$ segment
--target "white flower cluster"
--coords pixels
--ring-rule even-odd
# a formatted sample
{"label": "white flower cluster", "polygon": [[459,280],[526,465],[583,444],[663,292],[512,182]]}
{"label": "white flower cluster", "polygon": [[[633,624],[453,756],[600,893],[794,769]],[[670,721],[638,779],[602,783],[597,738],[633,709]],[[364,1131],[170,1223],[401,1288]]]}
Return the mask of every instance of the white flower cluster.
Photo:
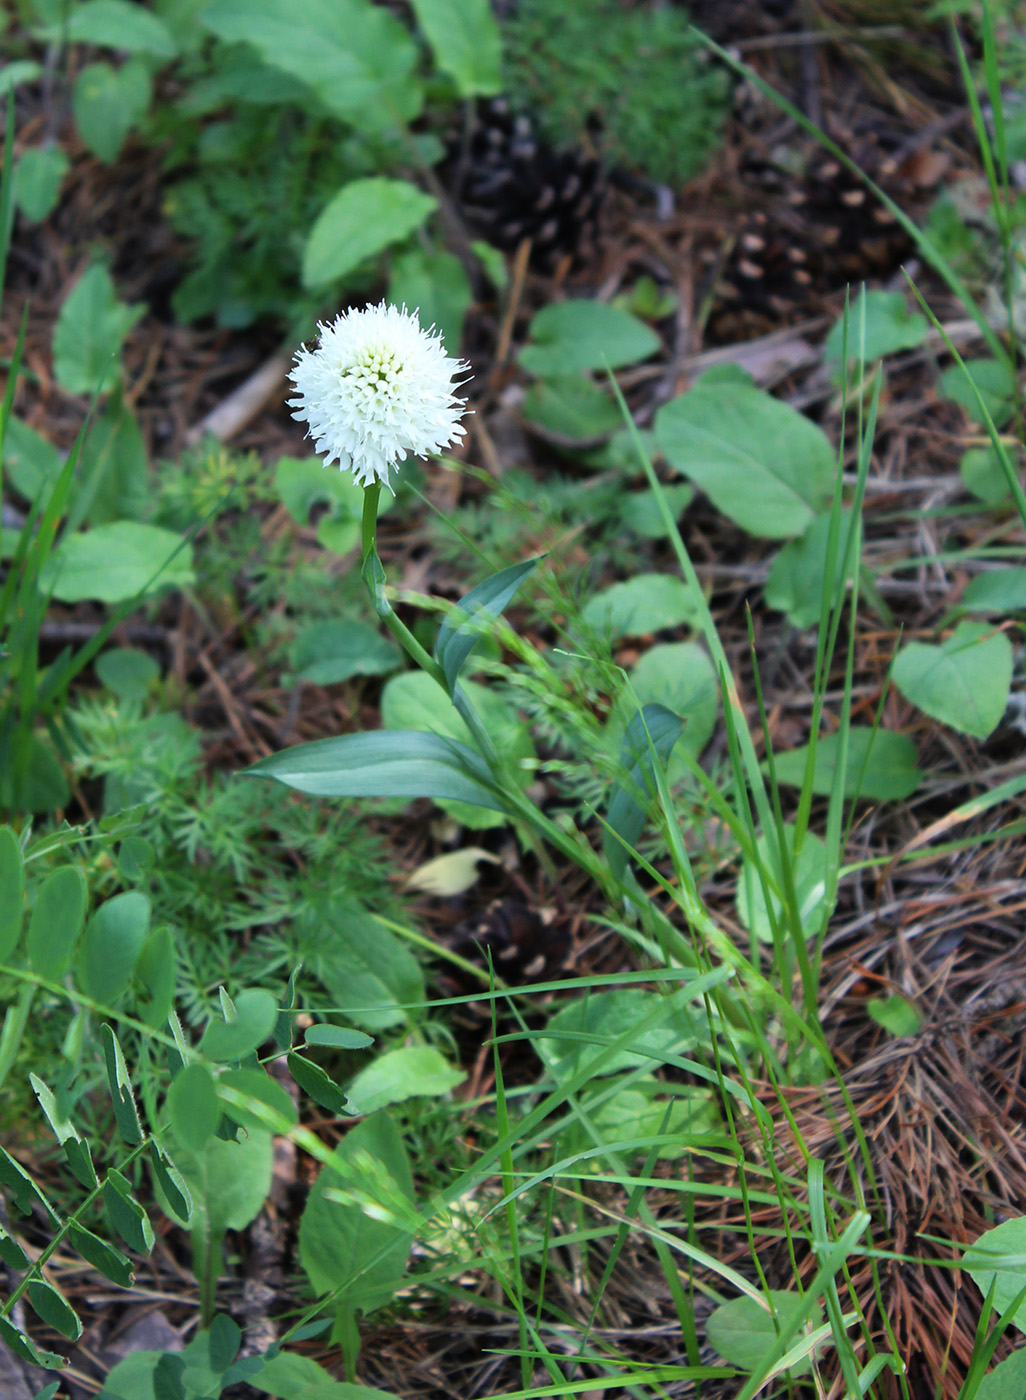
{"label": "white flower cluster", "polygon": [[469,370],[469,365],[447,356],[439,334],[421,329],[417,315],[383,302],[377,306],[345,311],[331,323],[319,323],[320,342],[315,350],[300,349],[290,375],[298,396],[289,400],[294,418],[307,422],[318,452],[325,453],[325,465],[337,459],[340,470],[351,470],[357,482],[365,486],[379,480],[391,490],[388,471],[410,454],[423,458],[448,446],[465,432],[459,421],[466,402],[453,394],[453,377]]}

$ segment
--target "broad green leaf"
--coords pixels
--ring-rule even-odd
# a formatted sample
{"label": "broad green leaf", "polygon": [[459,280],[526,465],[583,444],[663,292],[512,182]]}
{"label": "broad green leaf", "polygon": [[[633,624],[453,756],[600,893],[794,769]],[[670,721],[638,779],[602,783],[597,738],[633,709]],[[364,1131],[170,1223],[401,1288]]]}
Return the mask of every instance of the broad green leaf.
{"label": "broad green leaf", "polygon": [[1008,638],[985,623],[966,620],[960,623],[950,637],[939,645],[911,642],[902,647],[894,664],[893,681],[905,697],[931,717],[977,739],[985,739],[999,723],[1007,704],[1012,674],[1012,650]]}
{"label": "broad green leaf", "polygon": [[305,1029],[304,1038],[307,1045],[332,1047],[350,1050],[367,1048],[374,1043],[372,1038],[363,1032],[346,1027],[326,1024],[315,1024]]}
{"label": "broad green leaf", "polygon": [[365,1386],[334,1380],[314,1359],[298,1353],[281,1353],[263,1361],[261,1369],[248,1378],[248,1383],[255,1389],[281,1400],[397,1400],[391,1394]]}
{"label": "broad green leaf", "polygon": [[56,147],[35,147],[25,151],[20,158],[16,170],[15,197],[20,211],[31,222],[39,222],[47,218],[57,204],[61,185],[70,167],[69,158],[61,148]]}
{"label": "broad green leaf", "polygon": [[872,999],[866,1002],[867,1015],[895,1037],[905,1037],[917,1034],[922,1024],[923,1018],[918,1009],[903,996],[895,994],[886,998]]}
{"label": "broad green leaf", "polygon": [[121,1252],[79,1224],[72,1222],[69,1228],[69,1237],[71,1245],[82,1257],[102,1274],[120,1287],[129,1289],[134,1281],[134,1274],[130,1260]]}
{"label": "broad green leaf", "polygon": [[199,1155],[208,1141],[214,1136],[222,1119],[223,1107],[217,1093],[212,1075],[205,1065],[195,1062],[182,1070],[172,1081],[167,1097],[166,1106],[171,1127],[179,1144],[193,1155]]}
{"label": "broad green leaf", "polygon": [[438,202],[409,182],[385,177],[369,177],[352,181],[338,192],[316,219],[308,237],[303,256],[302,277],[304,287],[317,288],[340,279],[386,248],[404,240],[423,224]]}
{"label": "broad green leaf", "polygon": [[95,525],[121,520],[144,520],[151,508],[152,494],[147,451],[140,427],[132,412],[118,395],[113,397],[99,417],[93,423],[83,445],[78,466],[79,485],[74,498],[75,517]]}
{"label": "broad green leaf", "polygon": [[54,1400],[60,1387],[60,1382],[58,1381],[48,1385],[42,1390],[37,1393],[33,1400]]}
{"label": "broad green leaf", "polygon": [[971,580],[963,594],[960,606],[965,610],[974,612],[999,613],[1026,611],[1026,567],[1014,567],[990,571],[978,575]]}
{"label": "broad green leaf", "polygon": [[500,571],[472,589],[452,608],[443,621],[435,644],[435,656],[445,675],[450,696],[454,693],[459,675],[467,659],[489,629],[490,622],[500,617],[515,595],[520,585],[541,560],[534,558]]}
{"label": "broad green leaf", "polygon": [[[324,548],[338,554],[346,554],[359,545],[364,492],[349,473],[340,471],[334,466],[325,466],[322,459],[314,457],[303,459],[284,457],[279,460],[275,475],[275,487],[287,510],[301,527],[309,528],[313,509],[320,508],[316,529],[317,542]],[[394,498],[386,492],[380,497],[378,512],[379,517],[389,509]]]}
{"label": "broad green leaf", "polygon": [[338,684],[358,675],[368,676],[389,674],[402,667],[402,657],[393,643],[381,635],[378,629],[363,621],[315,621],[300,632],[290,648],[289,659],[294,674],[292,678],[324,686]]}
{"label": "broad green leaf", "polygon": [[[863,288],[849,307],[848,322],[848,361],[857,360],[862,353],[867,364],[904,349],[912,349],[921,344],[929,329],[928,321],[920,312],[910,310],[903,293]],[[824,359],[839,363],[842,359],[844,344],[844,316],[842,315],[831,329],[824,345]],[[863,341],[863,313],[865,317],[865,332]]]}
{"label": "broad green leaf", "polygon": [[940,378],[939,389],[941,396],[959,404],[972,421],[982,423],[983,418],[973,384],[980,394],[997,428],[1003,428],[1013,413],[1015,387],[1014,378],[1008,364],[987,358],[964,361],[964,368],[956,363],[943,372]]}
{"label": "broad green leaf", "polygon": [[298,1053],[292,1052],[287,1057],[288,1067],[296,1083],[313,1101],[334,1115],[347,1111],[348,1101],[345,1094],[318,1065]]}
{"label": "broad green leaf", "polygon": [[[783,897],[784,885],[783,866],[778,854],[775,833],[772,839],[763,833],[756,842],[758,859],[744,858],[736,893],[736,908],[742,924],[764,942],[771,943],[773,939],[772,920],[782,922],[786,929],[790,927]],[[806,832],[800,852],[793,857],[794,828],[787,824],[785,831],[801,929],[807,939],[815,936],[821,925],[824,905],[827,860],[824,842],[812,832]],[[760,877],[760,868],[767,877],[769,885],[769,908]]]}
{"label": "broad green leaf", "polygon": [[112,163],[117,156],[128,134],[148,109],[151,100],[152,88],[148,64],[140,58],[133,58],[116,69],[104,61],[86,65],[79,73],[72,92],[72,110],[78,130],[87,147],[104,163]]}
{"label": "broad green leaf", "polygon": [[56,1097],[44,1082],[31,1072],[29,1078],[34,1091],[53,1132],[64,1150],[67,1161],[77,1180],[89,1190],[97,1185],[97,1179],[88,1142],[83,1140],[75,1127],[61,1112]]}
{"label": "broad green leaf", "polygon": [[128,987],[148,933],[150,917],[150,900],[140,891],[130,891],[112,897],[103,903],[88,921],[79,949],[80,988],[90,997],[101,1004],[112,1005]]}
{"label": "broad green leaf", "polygon": [[424,89],[414,73],[418,60],[417,48],[404,25],[387,9],[364,0],[217,0],[202,13],[202,23],[227,42],[252,44],[268,64],[288,72],[312,89],[329,109],[364,132],[387,131],[406,124],[420,112]]}
{"label": "broad green leaf", "polygon": [[30,1364],[52,1370],[63,1370],[68,1364],[64,1357],[38,1348],[28,1336],[17,1329],[6,1317],[0,1316],[0,1338],[16,1357]]}
{"label": "broad green leaf", "polygon": [[608,436],[622,426],[622,416],[618,407],[607,393],[584,375],[563,374],[559,377],[540,380],[528,389],[521,407],[523,417],[546,434],[568,444],[593,442]]}
{"label": "broad green leaf", "polygon": [[[28,770],[23,782],[16,788],[9,786],[5,794],[6,804],[13,809],[34,813],[47,813],[67,805],[70,793],[61,764],[51,744],[38,734],[26,735],[29,749]],[[6,773],[0,772],[0,792],[4,791]]]}
{"label": "broad green leaf", "polygon": [[[697,756],[708,742],[714,729],[718,710],[718,688],[711,662],[701,645],[696,642],[659,644],[647,650],[632,671],[630,677],[634,696],[642,706],[660,704],[686,722],[680,743],[687,752]],[[676,782],[684,773],[680,761],[671,757],[668,767],[670,782]],[[632,717],[634,700],[630,701]]]}
{"label": "broad green leaf", "polygon": [[1021,1400],[1026,1393],[1026,1348],[1020,1348],[1000,1363],[989,1373],[985,1376],[975,1394],[974,1400]]}
{"label": "broad green leaf", "polygon": [[442,1097],[467,1078],[464,1072],[450,1064],[437,1049],[427,1046],[403,1046],[376,1057],[348,1086],[347,1092],[352,1110],[359,1114],[370,1114],[393,1103],[403,1102],[414,1097]]}
{"label": "broad green leaf", "polygon": [[31,1261],[21,1245],[0,1224],[0,1259],[8,1268],[22,1273],[30,1267]]}
{"label": "broad green leaf", "polygon": [[320,797],[388,797],[452,799],[503,812],[503,800],[492,791],[490,773],[478,755],[464,745],[421,730],[394,730],[360,733],[321,740],[280,751],[242,771],[248,775],[274,779],[290,787]]}
{"label": "broad green leaf", "polygon": [[114,604],[132,598],[144,590],[149,593],[168,587],[182,588],[195,581],[192,545],[176,534],[161,527],[129,521],[119,521],[96,526],[86,532],[74,533],[61,541],[51,555],[40,576],[40,589],[63,602],[91,600]]}
{"label": "broad green leaf", "polygon": [[[876,801],[900,801],[912,795],[923,779],[916,765],[916,747],[910,736],[879,729],[874,733],[870,726],[850,726],[843,795],[849,798],[857,796]],[[829,797],[833,787],[834,774],[840,751],[840,735],[833,733],[820,739],[817,745],[812,784],[813,794]],[[798,787],[803,785],[809,747],[804,746],[773,756],[777,781],[784,785]]]}
{"label": "broad green leaf", "polygon": [[[792,540],[783,546],[771,565],[765,588],[765,601],[769,607],[784,612],[795,627],[804,629],[819,622],[823,595],[828,587],[832,598],[836,598],[843,574],[844,559],[850,532],[855,522],[851,511],[842,511],[838,535],[833,579],[828,585],[826,574],[831,518],[829,514],[817,515],[800,539]],[[857,570],[859,562],[857,556],[852,559]]]}
{"label": "broad green leaf", "polygon": [[134,648],[115,647],[104,651],[93,665],[98,678],[123,701],[143,700],[160,674],[160,667],[154,658],[147,653]]}
{"label": "broad green leaf", "polygon": [[583,371],[613,369],[649,358],[660,349],[660,339],[651,328],[620,308],[588,299],[550,303],[535,315],[529,327],[530,343],[519,354],[520,363],[527,372],[542,378],[560,377]]}
{"label": "broad green leaf", "polygon": [[45,491],[48,496],[64,464],[64,457],[48,440],[17,417],[11,417],[6,423],[2,446],[2,459],[6,480],[31,504],[35,504]]}
{"label": "broad green leaf", "polygon": [[461,260],[455,254],[442,249],[414,247],[393,258],[389,283],[389,301],[395,305],[403,305],[418,312],[421,325],[439,331],[449,355],[456,356],[462,339],[464,319],[473,299],[472,290]]}
{"label": "broad green leaf", "polygon": [[53,337],[54,372],[62,387],[75,394],[94,394],[103,384],[103,393],[110,393],[120,373],[119,357],[124,339],[146,310],[143,304],[127,305],[120,302],[112,280],[106,268],[97,262],[82,275],[62,305]]}
{"label": "broad green leaf", "polygon": [[174,942],[170,928],[164,924],[153,931],[143,944],[135,969],[136,980],[146,994],[138,996],[136,1013],[153,1029],[162,1028],[171,1010],[175,988],[176,966]]}
{"label": "broad green leaf", "polygon": [[[405,1265],[414,1236],[391,1218],[410,1208],[414,1198],[412,1174],[402,1139],[392,1120],[381,1112],[348,1131],[333,1155],[342,1171],[323,1166],[310,1192],[300,1223],[299,1243],[301,1264],[315,1293],[334,1293],[337,1298],[367,1313],[390,1301],[405,1276]],[[344,1202],[333,1198],[344,1193],[351,1198]],[[376,1208],[373,1215],[364,1209],[365,1203]]]}
{"label": "broad green leaf", "polygon": [[414,13],[432,48],[437,66],[453,78],[460,98],[467,99],[477,96],[494,96],[502,90],[501,58],[501,34],[490,0],[412,0]]}
{"label": "broad green leaf", "polygon": [[88,896],[85,876],[79,866],[60,866],[48,875],[39,890],[30,916],[27,935],[27,947],[30,964],[39,975],[53,981],[60,980],[70,968],[74,947],[84,925]]}
{"label": "broad green leaf", "polygon": [[692,1020],[661,994],[631,987],[582,996],[566,1004],[550,1018],[544,1035],[536,1040],[537,1050],[557,1083],[565,1082],[590,1064],[615,1040],[653,1015],[662,1000],[666,1005],[665,1020],[639,1033],[630,1050],[621,1050],[601,1064],[595,1073],[603,1076],[642,1066],[656,1070],[665,1054],[679,1055],[695,1044]]}
{"label": "broad green leaf", "polygon": [[[796,1292],[771,1290],[769,1295],[777,1318],[753,1299],[746,1296],[739,1297],[717,1307],[707,1321],[707,1334],[709,1342],[726,1361],[746,1372],[753,1372],[781,1334],[790,1330],[794,1320],[806,1306],[806,1299]],[[792,1375],[805,1374],[811,1367],[811,1358],[806,1357],[791,1370]],[[822,1312],[818,1304],[805,1328],[812,1331],[821,1322]]]}
{"label": "broad green leaf", "polygon": [[[656,540],[666,538],[668,534],[661,510],[653,490],[626,492],[621,499],[620,520],[624,526],[644,538]],[[678,521],[695,496],[694,488],[687,484],[670,484],[662,486],[662,494],[666,499],[672,518]]]}
{"label": "broad green leaf", "polygon": [[77,1314],[60,1292],[50,1283],[42,1279],[33,1279],[28,1286],[28,1300],[36,1314],[46,1325],[52,1328],[71,1341],[78,1340],[82,1331],[82,1324]]}
{"label": "broad green leaf", "polygon": [[[669,1102],[663,1097],[668,1087],[654,1078],[633,1079],[630,1085],[603,1102],[590,1116],[591,1122],[604,1142],[617,1149],[626,1150],[623,1145],[637,1139],[648,1138],[663,1133],[672,1139],[658,1149],[658,1158],[662,1160],[678,1159],[688,1150],[687,1145],[696,1134],[709,1134],[719,1127],[720,1119],[713,1094],[696,1089],[675,1094]],[[649,1151],[647,1146],[636,1151]]]}
{"label": "broad green leaf", "polygon": [[[290,1125],[294,1125],[298,1120],[298,1112],[288,1092],[263,1070],[240,1069],[227,1071],[218,1077],[217,1084],[243,1094],[274,1111]],[[270,1131],[267,1122],[257,1113],[222,1099],[221,1106],[227,1116],[247,1130]]]}
{"label": "broad green leaf", "polygon": [[665,766],[672,750],[685,727],[682,718],[660,704],[649,704],[635,715],[628,726],[620,756],[620,765],[626,775],[612,790],[607,815],[609,830],[604,833],[603,842],[606,858],[615,876],[621,879],[629,859],[627,847],[635,847],[645,825],[648,813],[656,799],[652,754],[653,749],[660,764]]}
{"label": "broad green leaf", "polygon": [[215,1061],[237,1061],[257,1050],[273,1033],[278,1011],[275,999],[268,991],[258,988],[250,988],[242,991],[235,1001],[235,1018],[228,1020],[211,1019],[200,1042],[200,1052]]}
{"label": "broad green leaf", "polygon": [[32,1214],[34,1208],[40,1208],[48,1223],[56,1229],[61,1224],[60,1219],[41,1190],[15,1159],[0,1146],[0,1184],[6,1189],[9,1204],[12,1203],[17,1213],[26,1216]]}
{"label": "broad green leaf", "polygon": [[129,52],[144,53],[165,61],[176,57],[177,48],[169,30],[159,17],[148,10],[127,0],[87,0],[71,11],[67,25],[67,35],[70,40]]}
{"label": "broad green leaf", "polygon": [[700,605],[685,582],[673,574],[646,573],[612,585],[595,594],[583,608],[583,620],[601,635],[612,637],[637,636],[691,623],[699,613]]}
{"label": "broad green leaf", "polygon": [[0,65],[0,91],[7,92],[12,88],[16,88],[27,82],[34,82],[43,72],[42,65],[33,60],[25,59]]}
{"label": "broad green leaf", "polygon": [[[254,1130],[231,1142],[215,1136],[209,1139],[199,1157],[181,1156],[178,1165],[190,1193],[192,1208],[190,1224],[194,1236],[220,1242],[228,1229],[243,1229],[253,1221],[262,1209],[271,1187],[272,1167],[272,1134]],[[171,1206],[172,1218],[179,1218],[176,1210]]]}
{"label": "broad green leaf", "polygon": [[10,826],[2,826],[0,830],[0,963],[7,963],[19,942],[23,915],[25,887],[24,862],[19,842]]}
{"label": "broad green leaf", "polygon": [[153,1247],[154,1237],[147,1213],[132,1194],[130,1184],[122,1174],[111,1167],[105,1177],[102,1194],[113,1227],[129,1247],[136,1252],[148,1254]]}
{"label": "broad green leaf", "polygon": [[153,845],[143,837],[129,836],[119,846],[117,857],[119,871],[126,881],[138,881],[153,867],[155,856]]}
{"label": "broad green leaf", "polygon": [[408,1018],[404,1007],[424,1001],[424,979],[419,963],[401,941],[355,901],[337,898],[309,899],[294,925],[299,956],[325,987],[333,1004],[345,1013],[348,1019],[371,1032],[403,1023]]}
{"label": "broad green leaf", "polygon": [[989,507],[999,507],[1010,495],[1008,482],[999,457],[992,445],[967,449],[961,460],[959,471],[966,489]]}
{"label": "broad green leaf", "polygon": [[[984,1299],[994,1285],[992,1304],[996,1313],[1005,1313],[1026,1283],[1026,1264],[1022,1261],[1026,1253],[1026,1216],[1019,1216],[1004,1222],[984,1233],[968,1249],[963,1257],[962,1266],[970,1275]],[[1012,1319],[1012,1324],[1021,1332],[1026,1332],[1026,1302],[1023,1302]]]}
{"label": "broad green leaf", "polygon": [[111,1027],[105,1023],[101,1028],[101,1032],[108,1083],[118,1128],[122,1138],[130,1147],[142,1143],[142,1130],[136,1107],[130,1078],[122,1049],[117,1037]]}
{"label": "broad green leaf", "polygon": [[174,1218],[185,1224],[190,1223],[192,1212],[192,1198],[184,1177],[170,1157],[151,1139],[148,1149],[153,1176],[172,1212]]}
{"label": "broad green leaf", "polygon": [[153,1351],[139,1351],[116,1363],[107,1376],[104,1386],[96,1400],[157,1400],[154,1388],[154,1372],[164,1353]]}
{"label": "broad green leaf", "polygon": [[708,377],[658,411],[655,426],[656,439],[668,462],[705,491],[715,506],[742,528],[758,538],[786,538],[803,534],[816,515],[829,507],[836,467],[836,454],[820,428],[786,404],[753,387],[733,380],[708,382]]}

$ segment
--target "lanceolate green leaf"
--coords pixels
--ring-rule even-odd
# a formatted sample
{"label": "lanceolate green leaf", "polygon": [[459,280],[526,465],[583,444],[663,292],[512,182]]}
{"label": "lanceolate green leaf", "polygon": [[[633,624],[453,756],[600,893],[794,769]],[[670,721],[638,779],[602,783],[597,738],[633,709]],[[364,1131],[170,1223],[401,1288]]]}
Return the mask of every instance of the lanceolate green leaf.
{"label": "lanceolate green leaf", "polygon": [[431,733],[414,730],[390,730],[340,736],[290,748],[272,755],[243,771],[248,775],[275,779],[285,785],[316,796],[337,797],[421,797],[456,800],[499,811],[507,810],[501,796],[493,789],[490,775],[482,760],[467,746]]}
{"label": "lanceolate green leaf", "polygon": [[120,1287],[131,1287],[134,1277],[131,1261],[120,1251],[77,1223],[71,1222],[69,1229],[70,1243],[82,1257],[102,1274]]}
{"label": "lanceolate green leaf", "polygon": [[501,37],[495,14],[488,0],[413,0],[414,12],[432,47],[437,65],[454,79],[460,97],[491,96],[501,92]]}
{"label": "lanceolate green leaf", "polygon": [[101,1031],[108,1082],[118,1128],[123,1140],[132,1147],[142,1142],[142,1130],[135,1104],[130,1079],[122,1049],[110,1025],[104,1024]]}
{"label": "lanceolate green leaf", "polygon": [[88,1189],[92,1189],[97,1182],[88,1142],[83,1140],[73,1124],[62,1116],[56,1097],[44,1082],[34,1074],[30,1073],[30,1082],[52,1130],[63,1148],[69,1165],[77,1180]]}
{"label": "lanceolate green leaf", "polygon": [[522,582],[540,562],[539,557],[500,571],[473,589],[456,605],[444,620],[439,632],[435,648],[435,657],[443,669],[450,697],[454,691],[462,667],[482,638],[491,620],[499,617],[509,604]]}
{"label": "lanceolate green leaf", "polygon": [[17,838],[10,827],[0,827],[0,962],[6,962],[14,951],[19,939],[22,921],[25,883],[23,858]]}
{"label": "lanceolate green leaf", "polygon": [[436,206],[436,200],[408,182],[384,177],[371,177],[350,182],[339,191],[320,214],[312,227],[304,250],[302,276],[304,287],[319,287],[341,278],[354,270],[362,262],[407,237],[421,226]]}
{"label": "lanceolate green leaf", "polygon": [[660,763],[665,766],[673,747],[683,731],[685,721],[665,707],[654,703],[645,706],[630,722],[621,751],[620,762],[626,773],[624,781],[616,785],[611,796],[607,818],[609,829],[603,838],[606,856],[615,875],[621,878],[627,865],[628,853],[621,841],[633,848],[645,825],[647,805],[642,805],[645,794],[654,789],[652,754],[650,740]]}

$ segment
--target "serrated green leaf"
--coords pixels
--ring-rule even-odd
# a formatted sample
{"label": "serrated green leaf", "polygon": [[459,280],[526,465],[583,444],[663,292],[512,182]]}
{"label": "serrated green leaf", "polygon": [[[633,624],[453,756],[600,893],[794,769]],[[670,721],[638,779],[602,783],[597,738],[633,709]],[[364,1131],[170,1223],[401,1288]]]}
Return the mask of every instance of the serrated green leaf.
{"label": "serrated green leaf", "polygon": [[88,1142],[83,1140],[73,1124],[62,1116],[56,1097],[41,1079],[31,1072],[29,1077],[34,1091],[53,1132],[64,1150],[70,1168],[78,1181],[88,1189],[92,1189],[97,1183],[97,1179]]}
{"label": "serrated green leaf", "polygon": [[129,1183],[123,1175],[112,1167],[107,1173],[102,1190],[103,1198],[113,1226],[129,1247],[136,1252],[148,1254],[153,1247],[154,1237],[147,1213],[137,1200],[133,1197]]}
{"label": "serrated green leaf", "polygon": [[101,1274],[120,1287],[130,1288],[134,1281],[134,1274],[130,1260],[120,1251],[77,1223],[71,1222],[69,1229],[69,1239],[76,1251]]}
{"label": "serrated green leaf", "polygon": [[200,1043],[201,1053],[216,1061],[222,1062],[242,1060],[272,1036],[277,1017],[277,1005],[273,996],[263,989],[251,988],[241,992],[235,1002],[236,1018],[232,1021],[211,1019]]}
{"label": "serrated green leaf", "polygon": [[102,264],[95,264],[83,274],[62,305],[53,337],[54,371],[63,388],[74,394],[94,394],[103,385],[103,391],[108,394],[115,387],[120,370],[117,360],[125,337],[146,310],[144,304],[126,305],[120,302],[110,275]]}
{"label": "serrated green leaf", "polygon": [[142,1129],[135,1103],[131,1082],[121,1046],[114,1032],[108,1024],[101,1026],[101,1033],[109,1091],[111,1096],[118,1128],[123,1140],[130,1146],[138,1145],[143,1139]]}
{"label": "serrated green leaf", "polygon": [[38,891],[30,916],[27,937],[27,947],[30,964],[41,977],[56,981],[63,977],[70,967],[75,944],[83,928],[88,897],[88,890],[84,874],[79,866],[60,866],[49,874]]}
{"label": "serrated green leaf", "polygon": [[70,40],[129,52],[144,53],[165,61],[176,57],[177,47],[169,30],[157,15],[128,0],[88,0],[71,11],[67,24],[67,35]]}
{"label": "serrated green leaf", "polygon": [[27,1292],[28,1300],[40,1320],[70,1340],[75,1341],[81,1336],[82,1324],[77,1314],[57,1288],[45,1280],[36,1278],[30,1281]]}
{"label": "serrated green leaf", "polygon": [[269,65],[293,75],[314,92],[330,111],[356,126],[363,133],[390,131],[407,124],[420,112],[424,90],[414,71],[418,61],[418,50],[405,26],[388,10],[364,0],[215,0],[203,10],[202,23],[226,42],[252,45]]}
{"label": "serrated green leaf", "polygon": [[6,963],[16,948],[20,938],[23,915],[25,887],[24,862],[19,842],[12,829],[4,825],[0,830],[0,963]]}
{"label": "serrated green leaf", "polygon": [[498,572],[468,592],[447,614],[439,631],[435,648],[435,657],[444,672],[450,696],[454,693],[457,681],[463,665],[489,629],[489,624],[502,615],[524,580],[538,565],[540,558],[534,558]]}
{"label": "serrated green leaf", "polygon": [[496,95],[502,90],[500,30],[489,0],[413,0],[414,13],[433,50],[437,66],[454,79],[459,96],[465,99]]}
{"label": "serrated green leaf", "polygon": [[419,730],[390,730],[346,735],[297,746],[278,752],[242,771],[247,775],[274,779],[285,785],[316,796],[341,797],[426,797],[456,800],[503,812],[503,799],[491,788],[491,776],[480,757],[462,743]]}
{"label": "serrated green leaf", "polygon": [[128,134],[149,107],[152,89],[148,65],[141,58],[133,58],[116,69],[104,61],[86,65],[79,73],[72,92],[72,109],[78,131],[86,145],[103,162],[109,164],[116,158]]}
{"label": "serrated green leaf", "polygon": [[303,256],[302,277],[304,287],[315,288],[337,281],[388,247],[405,239],[423,224],[437,206],[437,201],[408,182],[384,177],[370,177],[352,181],[338,192],[317,218],[309,233]]}

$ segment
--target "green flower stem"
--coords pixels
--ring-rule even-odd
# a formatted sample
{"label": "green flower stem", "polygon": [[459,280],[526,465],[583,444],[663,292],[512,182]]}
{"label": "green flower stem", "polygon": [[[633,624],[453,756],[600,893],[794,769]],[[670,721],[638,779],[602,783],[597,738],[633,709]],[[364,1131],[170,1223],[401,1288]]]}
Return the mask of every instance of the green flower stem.
{"label": "green flower stem", "polygon": [[385,573],[376,549],[377,516],[381,485],[377,482],[365,488],[362,521],[362,575],[377,613],[410,657],[439,684],[445,687],[445,679],[441,668],[428,653],[394,612],[385,593]]}

